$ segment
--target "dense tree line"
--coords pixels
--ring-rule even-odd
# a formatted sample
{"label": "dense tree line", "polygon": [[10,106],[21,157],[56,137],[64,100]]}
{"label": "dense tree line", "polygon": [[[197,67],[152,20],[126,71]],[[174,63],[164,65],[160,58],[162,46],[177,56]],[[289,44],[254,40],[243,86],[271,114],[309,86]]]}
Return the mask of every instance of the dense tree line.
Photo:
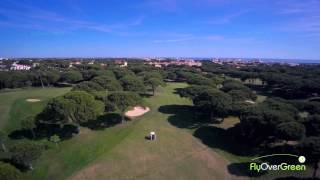
{"label": "dense tree line", "polygon": [[272,91],[272,94],[280,97],[288,99],[292,99],[305,98],[320,95],[320,65],[303,65],[293,66],[277,64],[270,65],[262,64],[258,66],[245,67],[238,69],[228,66],[217,65],[209,62],[205,62],[201,69],[207,72],[211,72],[228,75],[232,77],[236,77],[242,80],[253,79],[258,78],[262,80],[262,84],[267,88]]}

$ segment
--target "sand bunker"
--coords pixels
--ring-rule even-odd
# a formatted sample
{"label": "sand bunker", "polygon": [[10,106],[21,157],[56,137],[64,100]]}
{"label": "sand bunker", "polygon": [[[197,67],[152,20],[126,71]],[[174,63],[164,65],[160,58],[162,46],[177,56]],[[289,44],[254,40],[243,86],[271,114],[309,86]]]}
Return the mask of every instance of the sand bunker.
{"label": "sand bunker", "polygon": [[27,102],[40,102],[42,100],[38,99],[26,99]]}
{"label": "sand bunker", "polygon": [[137,106],[135,107],[131,110],[126,112],[125,115],[125,116],[130,117],[136,117],[141,116],[146,113],[150,111],[150,108],[149,107],[145,107]]}
{"label": "sand bunker", "polygon": [[255,104],[255,102],[250,100],[246,100],[245,102],[251,104]]}

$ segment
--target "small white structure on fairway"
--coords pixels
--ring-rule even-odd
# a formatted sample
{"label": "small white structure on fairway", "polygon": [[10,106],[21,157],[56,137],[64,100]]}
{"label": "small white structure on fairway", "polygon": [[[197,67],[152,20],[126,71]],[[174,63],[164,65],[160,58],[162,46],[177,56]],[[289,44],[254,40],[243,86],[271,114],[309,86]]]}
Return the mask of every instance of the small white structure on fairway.
{"label": "small white structure on fairway", "polygon": [[156,136],[155,132],[151,131],[153,132],[150,132],[150,140],[156,140]]}

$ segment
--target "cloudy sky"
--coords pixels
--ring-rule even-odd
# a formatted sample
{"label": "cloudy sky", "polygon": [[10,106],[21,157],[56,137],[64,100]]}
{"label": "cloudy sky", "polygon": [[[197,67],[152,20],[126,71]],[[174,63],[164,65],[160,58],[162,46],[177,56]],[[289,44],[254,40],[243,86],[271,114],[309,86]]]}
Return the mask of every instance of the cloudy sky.
{"label": "cloudy sky", "polygon": [[149,56],[210,57],[248,57],[269,58],[320,59],[320,0],[31,0],[1,0],[0,7],[0,57],[90,57]]}

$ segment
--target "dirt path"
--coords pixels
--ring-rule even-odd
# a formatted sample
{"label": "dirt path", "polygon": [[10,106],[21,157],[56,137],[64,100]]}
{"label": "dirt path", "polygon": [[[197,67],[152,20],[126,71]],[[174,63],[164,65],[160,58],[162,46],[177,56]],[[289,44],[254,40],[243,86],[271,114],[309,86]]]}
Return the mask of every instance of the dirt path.
{"label": "dirt path", "polygon": [[[220,179],[239,179],[239,177],[230,175],[227,169],[229,162],[211,149],[202,143],[190,133],[183,129],[178,128],[170,124],[167,119],[172,115],[160,113],[157,107],[174,103],[186,103],[181,98],[168,92],[167,96],[161,95],[150,101],[153,106],[150,112],[140,119],[132,133],[123,141],[114,148],[111,152],[107,153],[102,157],[87,166],[69,178],[73,180],[92,179],[173,179],[201,179],[205,180]],[[145,137],[150,130],[155,130],[157,133],[157,140],[153,142],[145,140]]]}

